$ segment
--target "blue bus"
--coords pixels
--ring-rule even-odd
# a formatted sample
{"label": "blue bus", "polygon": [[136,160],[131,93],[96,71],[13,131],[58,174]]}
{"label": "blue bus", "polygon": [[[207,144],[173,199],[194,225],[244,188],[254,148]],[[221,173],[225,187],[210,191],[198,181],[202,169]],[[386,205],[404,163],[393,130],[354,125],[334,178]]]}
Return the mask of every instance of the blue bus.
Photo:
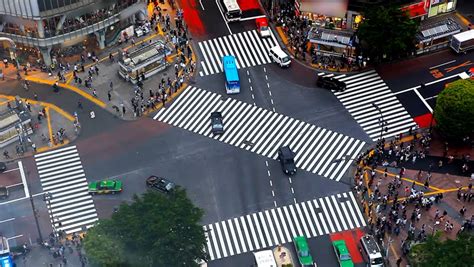
{"label": "blue bus", "polygon": [[223,68],[226,80],[225,85],[227,94],[235,94],[240,93],[240,84],[237,66],[236,67],[235,57],[233,56],[224,56],[222,60]]}

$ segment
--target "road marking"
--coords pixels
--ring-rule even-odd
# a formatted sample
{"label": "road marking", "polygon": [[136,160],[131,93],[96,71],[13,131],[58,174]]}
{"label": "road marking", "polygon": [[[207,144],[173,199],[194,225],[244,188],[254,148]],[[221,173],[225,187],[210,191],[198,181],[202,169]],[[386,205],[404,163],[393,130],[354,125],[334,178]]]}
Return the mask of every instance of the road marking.
{"label": "road marking", "polygon": [[265,15],[260,15],[256,16],[244,18],[241,18],[240,21],[254,20],[258,18],[264,18],[267,16]]}
{"label": "road marking", "polygon": [[7,240],[9,240],[19,238],[23,236],[24,235],[19,235],[15,236],[7,238]]}
{"label": "road marking", "polygon": [[429,68],[430,70],[433,69],[438,68],[438,67],[450,64],[456,62],[456,60],[453,60],[448,62],[442,63],[440,64]]}
{"label": "road marking", "polygon": [[23,167],[22,161],[19,161],[18,164],[20,171],[22,182],[24,185],[23,189],[24,188],[25,196],[27,199],[30,195],[29,190],[27,183],[26,178]]}
{"label": "road marking", "polygon": [[437,96],[439,95],[434,95],[436,96],[433,96],[425,98],[425,100],[429,100],[435,98],[439,97]]}
{"label": "road marking", "polygon": [[218,7],[219,10],[221,15],[228,30],[231,35],[233,34],[223,14],[223,12],[220,6],[220,5],[217,0],[215,2]]}
{"label": "road marking", "polygon": [[428,109],[431,112],[429,113],[433,113],[433,109],[431,107],[427,102],[421,95],[419,91],[416,89],[414,89],[415,94],[418,96],[423,103]]}
{"label": "road marking", "polygon": [[8,219],[0,221],[0,223],[3,223],[15,220],[15,218],[11,218],[9,219]]}
{"label": "road marking", "polygon": [[202,0],[199,0],[199,2],[201,6],[201,7],[204,11],[205,9],[202,3]]}
{"label": "road marking", "polygon": [[8,170],[3,172],[4,173],[6,173],[14,171],[19,170],[19,168],[15,168],[15,169]]}
{"label": "road marking", "polygon": [[18,184],[15,184],[11,185],[5,187],[8,188],[9,188],[21,185],[23,185],[23,183],[16,183]]}
{"label": "road marking", "polygon": [[[424,84],[426,85],[426,86],[434,84],[453,78],[457,76],[461,77],[460,75],[464,73],[465,72],[460,72],[460,73],[445,77],[444,78],[433,81]],[[419,84],[418,86],[416,86],[406,89],[393,93],[393,95],[396,95],[404,93],[411,91],[412,91],[421,87]]]}
{"label": "road marking", "polygon": [[470,60],[468,61],[467,61],[461,64],[451,67],[444,69],[448,72],[450,72],[457,69],[462,67],[466,67],[471,65],[474,64],[474,62],[473,64]]}

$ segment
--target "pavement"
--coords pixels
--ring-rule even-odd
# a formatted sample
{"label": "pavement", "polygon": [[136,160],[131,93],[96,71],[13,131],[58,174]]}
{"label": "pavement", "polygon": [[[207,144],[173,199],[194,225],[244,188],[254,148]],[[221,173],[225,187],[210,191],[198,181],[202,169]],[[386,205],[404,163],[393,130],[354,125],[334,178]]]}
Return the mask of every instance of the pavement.
{"label": "pavement", "polygon": [[[473,191],[468,187],[474,182],[469,175],[459,175],[459,169],[455,162],[447,164],[440,168],[436,165],[429,167],[431,163],[445,158],[438,156],[442,151],[439,144],[439,140],[433,139],[432,145],[426,159],[400,165],[396,168],[388,167],[385,178],[385,167],[378,165],[375,170],[375,177],[370,187],[370,167],[365,167],[363,173],[363,183],[368,189],[365,196],[362,189],[358,191],[359,198],[364,206],[364,212],[369,223],[370,232],[376,235],[383,228],[388,230],[382,232],[382,244],[388,255],[389,266],[395,266],[395,262],[401,257],[403,261],[401,267],[409,264],[405,255],[410,246],[420,241],[420,235],[430,235],[440,231],[442,238],[454,239],[466,219],[470,219],[474,214],[474,202],[458,196],[458,192],[468,194]],[[377,221],[381,219],[389,221],[393,198],[389,191],[390,184],[397,184],[397,177],[400,173],[402,167],[407,168],[402,176],[400,186],[393,191],[398,193],[398,203],[402,203],[407,200],[406,208],[407,224],[401,227],[397,235],[396,225],[393,221],[390,227],[380,227]],[[433,200],[432,206],[419,205],[421,215],[420,219],[411,217],[417,206],[410,203],[406,188],[411,188],[419,192],[423,192],[424,196]],[[389,196],[388,203],[386,209],[380,200],[368,198],[377,187],[382,196]],[[474,151],[461,146],[460,148],[450,148],[451,153],[459,152],[458,156],[463,153]],[[409,236],[409,227],[411,221],[415,229],[413,236]],[[412,141],[412,135],[401,140],[407,145]],[[467,209],[463,216],[459,212],[463,206]],[[454,225],[452,230],[445,230],[448,224]],[[434,201],[436,196],[443,196],[438,200]],[[421,177],[418,175],[421,169]],[[429,184],[425,183],[429,178]]]}

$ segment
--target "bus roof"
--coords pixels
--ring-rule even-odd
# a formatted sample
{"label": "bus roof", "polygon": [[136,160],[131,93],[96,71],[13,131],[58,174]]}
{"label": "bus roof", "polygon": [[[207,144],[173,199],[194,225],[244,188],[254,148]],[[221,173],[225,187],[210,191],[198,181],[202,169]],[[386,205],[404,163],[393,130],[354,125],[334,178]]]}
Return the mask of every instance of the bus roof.
{"label": "bus roof", "polygon": [[224,56],[222,60],[223,60],[223,66],[225,74],[227,81],[237,81],[239,80],[237,66],[236,68],[235,57],[233,56]]}
{"label": "bus roof", "polygon": [[459,42],[463,42],[472,39],[474,39],[474,29],[470,29],[472,30],[462,32],[452,36],[457,39]]}

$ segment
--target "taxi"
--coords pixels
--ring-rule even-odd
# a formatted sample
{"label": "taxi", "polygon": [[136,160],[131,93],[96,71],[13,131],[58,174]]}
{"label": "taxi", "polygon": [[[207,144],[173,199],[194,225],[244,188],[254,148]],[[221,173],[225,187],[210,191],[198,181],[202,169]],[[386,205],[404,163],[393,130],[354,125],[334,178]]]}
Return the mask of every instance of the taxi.
{"label": "taxi", "polygon": [[90,182],[88,186],[88,190],[90,194],[94,195],[95,194],[113,194],[122,192],[123,188],[122,187],[122,182],[117,180],[102,180],[100,181]]}

